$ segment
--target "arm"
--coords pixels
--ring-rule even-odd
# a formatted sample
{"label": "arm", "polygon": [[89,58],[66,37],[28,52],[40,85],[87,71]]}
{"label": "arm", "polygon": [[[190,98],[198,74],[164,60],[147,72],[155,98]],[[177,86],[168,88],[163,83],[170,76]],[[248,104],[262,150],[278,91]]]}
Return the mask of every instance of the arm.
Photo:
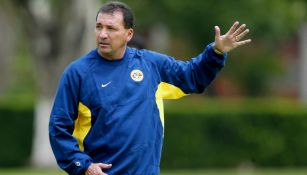
{"label": "arm", "polygon": [[215,42],[207,47],[204,52],[199,55],[188,62],[175,61],[174,59],[163,55],[161,57],[163,61],[158,64],[160,65],[161,81],[169,83],[178,87],[185,93],[199,93],[203,91],[213,80],[222,67],[224,66],[227,54],[226,53],[230,51],[239,46],[244,45],[252,41],[250,39],[242,41],[240,41],[249,31],[249,29],[246,29],[246,25],[244,24],[238,27],[239,23],[236,21],[226,34],[221,36],[219,27],[215,25]]}
{"label": "arm", "polygon": [[159,59],[157,59],[158,63],[161,81],[162,82],[172,85],[178,88],[185,94],[198,93],[202,93],[210,84],[214,79],[218,73],[225,64],[225,61],[227,57],[226,53],[221,55],[214,52],[213,47],[214,47],[214,43],[208,45],[204,51],[196,57],[193,58],[189,61],[183,62],[185,61],[178,61],[173,58],[166,55],[159,55]]}
{"label": "arm", "polygon": [[51,145],[58,164],[60,167],[70,174],[76,174],[74,175],[84,174],[85,170],[88,168],[92,161],[90,157],[80,150],[76,139],[72,135],[74,127],[74,121],[78,115],[79,92],[80,82],[80,78],[77,72],[78,71],[71,66],[65,70],[60,81],[50,118],[49,127],[49,136]]}

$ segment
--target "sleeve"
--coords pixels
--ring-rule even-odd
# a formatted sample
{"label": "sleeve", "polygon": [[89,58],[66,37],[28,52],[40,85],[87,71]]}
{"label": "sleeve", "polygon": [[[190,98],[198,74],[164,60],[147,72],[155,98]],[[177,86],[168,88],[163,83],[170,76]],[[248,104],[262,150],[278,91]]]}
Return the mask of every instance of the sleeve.
{"label": "sleeve", "polygon": [[222,55],[215,53],[213,49],[213,43],[210,43],[203,52],[196,57],[192,58],[192,60],[184,62],[185,61],[179,61],[169,56],[160,54],[158,63],[158,67],[160,75],[161,81],[162,82],[170,84],[182,90],[185,94],[196,93],[202,93],[210,84],[214,79],[220,70],[224,67],[227,56],[226,53]]}
{"label": "sleeve", "polygon": [[74,70],[71,65],[64,72],[60,80],[56,96],[54,101],[54,105],[52,109],[49,124],[49,137],[51,145],[53,151],[58,164],[61,168],[71,175],[79,175],[84,174],[87,168],[88,168],[92,161],[90,157],[80,150],[77,140],[72,136],[73,131],[74,127],[74,121],[77,117],[78,113],[79,91],[80,87],[80,78],[76,70]]}

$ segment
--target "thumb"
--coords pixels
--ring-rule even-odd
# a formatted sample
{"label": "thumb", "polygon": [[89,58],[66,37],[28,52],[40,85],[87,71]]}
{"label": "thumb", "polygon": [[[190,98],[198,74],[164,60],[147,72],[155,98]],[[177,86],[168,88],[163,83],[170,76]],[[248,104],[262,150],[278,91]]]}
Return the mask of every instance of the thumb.
{"label": "thumb", "polygon": [[108,169],[112,167],[112,164],[110,164],[98,163],[97,165],[102,169]]}
{"label": "thumb", "polygon": [[217,42],[220,37],[220,28],[217,26],[215,26],[215,42],[216,40]]}

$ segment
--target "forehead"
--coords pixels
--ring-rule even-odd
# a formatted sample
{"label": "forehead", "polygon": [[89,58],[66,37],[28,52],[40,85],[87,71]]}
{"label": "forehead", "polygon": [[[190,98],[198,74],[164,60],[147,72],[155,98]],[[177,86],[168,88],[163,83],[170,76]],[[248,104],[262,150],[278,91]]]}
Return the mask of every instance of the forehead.
{"label": "forehead", "polygon": [[122,12],[116,11],[112,12],[114,13],[99,13],[97,17],[96,24],[100,24],[99,23],[103,25],[122,25],[122,26],[124,25],[123,16]]}

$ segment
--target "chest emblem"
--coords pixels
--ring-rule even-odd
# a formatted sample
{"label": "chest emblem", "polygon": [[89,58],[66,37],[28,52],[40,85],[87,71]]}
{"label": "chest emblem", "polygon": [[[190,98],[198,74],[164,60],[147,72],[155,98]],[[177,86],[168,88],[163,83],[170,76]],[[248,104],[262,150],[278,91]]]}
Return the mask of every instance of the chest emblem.
{"label": "chest emblem", "polygon": [[144,79],[144,75],[142,71],[137,69],[135,69],[131,71],[130,75],[131,77],[134,81],[139,82],[143,80]]}

